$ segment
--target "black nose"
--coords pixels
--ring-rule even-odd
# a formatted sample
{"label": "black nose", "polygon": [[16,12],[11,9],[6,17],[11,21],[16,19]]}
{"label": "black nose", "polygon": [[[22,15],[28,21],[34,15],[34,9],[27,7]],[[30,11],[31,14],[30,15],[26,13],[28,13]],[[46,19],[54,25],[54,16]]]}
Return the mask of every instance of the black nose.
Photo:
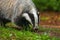
{"label": "black nose", "polygon": [[37,26],[32,29],[34,30],[38,30],[38,26]]}
{"label": "black nose", "polygon": [[35,32],[39,32],[39,29],[37,28],[33,28],[32,31]]}

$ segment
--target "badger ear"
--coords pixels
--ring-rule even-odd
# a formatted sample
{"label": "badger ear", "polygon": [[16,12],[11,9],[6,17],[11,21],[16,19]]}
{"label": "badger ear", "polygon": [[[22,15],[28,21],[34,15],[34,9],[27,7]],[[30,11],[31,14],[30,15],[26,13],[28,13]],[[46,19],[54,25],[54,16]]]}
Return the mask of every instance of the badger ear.
{"label": "badger ear", "polygon": [[39,14],[41,12],[38,12],[38,16]]}

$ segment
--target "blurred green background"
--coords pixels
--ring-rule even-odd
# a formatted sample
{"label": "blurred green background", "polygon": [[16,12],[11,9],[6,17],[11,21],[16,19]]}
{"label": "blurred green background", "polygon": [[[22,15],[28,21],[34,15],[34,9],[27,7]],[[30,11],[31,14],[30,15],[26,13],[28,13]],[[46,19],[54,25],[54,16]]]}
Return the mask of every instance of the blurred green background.
{"label": "blurred green background", "polygon": [[33,1],[35,4],[39,11],[47,11],[45,10],[52,11],[60,11],[60,0],[33,0]]}

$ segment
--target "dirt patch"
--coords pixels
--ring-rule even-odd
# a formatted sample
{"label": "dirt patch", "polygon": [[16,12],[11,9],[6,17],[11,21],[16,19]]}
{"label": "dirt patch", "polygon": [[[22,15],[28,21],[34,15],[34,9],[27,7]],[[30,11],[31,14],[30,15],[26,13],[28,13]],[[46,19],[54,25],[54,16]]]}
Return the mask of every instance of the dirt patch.
{"label": "dirt patch", "polygon": [[[40,15],[40,25],[55,25],[53,26],[57,25],[55,26],[60,26],[60,12],[41,12]],[[44,20],[44,18],[45,18],[45,19]]]}
{"label": "dirt patch", "polygon": [[[56,28],[60,29],[60,12],[50,12],[52,11],[48,12],[47,11],[45,12],[40,12],[40,23],[39,23],[42,27],[47,28],[54,28],[52,29]],[[49,35],[52,36],[60,37],[60,33],[58,32],[50,31]],[[39,32],[42,33],[44,32]]]}

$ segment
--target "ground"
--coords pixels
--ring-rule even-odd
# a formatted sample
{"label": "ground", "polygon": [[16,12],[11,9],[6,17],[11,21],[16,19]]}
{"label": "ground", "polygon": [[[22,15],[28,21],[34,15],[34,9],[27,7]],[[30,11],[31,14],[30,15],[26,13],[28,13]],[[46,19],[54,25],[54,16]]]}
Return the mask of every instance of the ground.
{"label": "ground", "polygon": [[[46,24],[44,25],[51,25],[60,26],[60,12],[41,12],[40,15],[41,19],[40,20],[40,24],[42,25]],[[45,19],[44,20],[44,18],[45,18]]]}
{"label": "ground", "polygon": [[[46,11],[44,12],[40,12],[40,25],[45,28],[53,28],[51,29],[57,28],[58,31],[60,31],[59,28],[60,30],[60,12],[54,12],[50,11]],[[60,32],[56,32],[52,31],[51,30],[50,35],[55,36],[59,36],[60,38]]]}

